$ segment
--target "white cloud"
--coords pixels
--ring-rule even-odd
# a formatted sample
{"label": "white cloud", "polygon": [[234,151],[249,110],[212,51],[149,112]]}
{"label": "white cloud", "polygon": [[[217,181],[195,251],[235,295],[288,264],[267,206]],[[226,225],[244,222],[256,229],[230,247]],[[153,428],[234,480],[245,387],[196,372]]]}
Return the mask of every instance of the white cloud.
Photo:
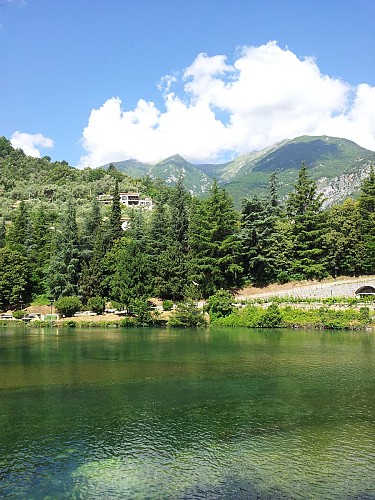
{"label": "white cloud", "polygon": [[46,137],[39,133],[35,134],[21,133],[23,132],[15,131],[10,140],[13,147],[22,149],[25,154],[33,157],[40,158],[41,156],[39,149],[42,148],[50,148],[54,146],[54,143],[52,139]]}
{"label": "white cloud", "polygon": [[[167,75],[161,78],[159,89],[164,100],[164,110],[157,109],[154,103],[140,99],[135,110],[124,111],[121,98],[110,98],[98,109],[92,110],[88,124],[83,131],[82,144],[87,154],[81,158],[80,165],[98,166],[109,162],[131,158],[153,162],[178,152],[192,162],[213,162],[223,160],[229,152],[244,153],[262,148],[280,140],[306,134],[313,135],[324,134],[348,138],[367,148],[375,150],[375,88],[365,84],[354,87],[340,80],[321,73],[315,60],[311,57],[299,58],[290,50],[280,48],[275,41],[258,47],[243,47],[233,64],[228,64],[226,56],[199,54],[190,66],[184,70],[182,78]],[[183,83],[183,89],[179,95],[173,91],[174,86]]]}

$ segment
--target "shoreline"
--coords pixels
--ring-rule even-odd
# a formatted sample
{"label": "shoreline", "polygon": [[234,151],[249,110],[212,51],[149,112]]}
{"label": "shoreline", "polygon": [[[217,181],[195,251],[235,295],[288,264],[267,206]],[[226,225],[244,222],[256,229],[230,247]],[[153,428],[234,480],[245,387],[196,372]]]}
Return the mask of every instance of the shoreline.
{"label": "shoreline", "polygon": [[[294,282],[283,284],[274,284],[263,288],[247,287],[237,291],[233,298],[235,307],[231,315],[224,318],[209,318],[206,312],[206,318],[211,326],[238,326],[251,328],[268,327],[303,329],[309,328],[319,330],[325,329],[338,330],[346,329],[348,330],[375,331],[375,302],[357,298],[354,292],[364,285],[375,286],[375,276],[360,276],[358,277],[344,277],[332,278],[320,281],[312,281]],[[0,327],[17,326],[43,328],[53,327],[82,328],[119,328],[142,327],[166,327],[172,311],[159,311],[152,313],[153,321],[149,324],[140,323],[135,316],[122,316],[111,313],[93,316],[76,316],[52,320],[44,320],[36,319],[26,322],[22,319],[0,320]],[[259,315],[266,314],[270,307],[276,307],[283,318],[279,324],[269,325],[254,324],[242,311],[247,308],[258,309]],[[51,313],[50,306],[30,306],[24,309],[28,313]],[[206,302],[201,300],[197,304],[202,310]],[[291,321],[290,311],[294,312],[294,321]],[[340,290],[347,293],[339,294]]]}

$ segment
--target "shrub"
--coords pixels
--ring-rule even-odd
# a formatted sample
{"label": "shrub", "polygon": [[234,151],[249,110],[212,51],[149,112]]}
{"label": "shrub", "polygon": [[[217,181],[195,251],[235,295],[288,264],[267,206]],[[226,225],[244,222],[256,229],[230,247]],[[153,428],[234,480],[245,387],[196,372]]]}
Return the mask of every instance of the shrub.
{"label": "shrub", "polygon": [[368,307],[361,307],[359,311],[360,320],[363,322],[367,323],[370,322],[370,311]]}
{"label": "shrub", "polygon": [[24,324],[21,320],[11,321],[11,323],[10,324],[9,320],[0,320],[0,327],[7,327],[7,329],[10,325],[11,327],[18,326],[16,327],[21,326]]}
{"label": "shrub", "polygon": [[288,282],[291,281],[291,278],[288,272],[286,271],[281,271],[277,276],[277,283],[283,284]]}
{"label": "shrub", "polygon": [[206,321],[203,315],[203,311],[199,309],[194,301],[189,299],[184,302],[178,303],[176,310],[169,320],[166,326],[175,327],[191,327],[204,326],[206,325]]}
{"label": "shrub", "polygon": [[211,319],[215,319],[223,317],[230,315],[233,311],[233,299],[232,295],[227,291],[222,289],[217,291],[214,295],[210,296],[207,301],[206,310],[209,312]]}
{"label": "shrub", "polygon": [[70,296],[66,297],[62,297],[58,299],[55,303],[55,307],[58,312],[63,315],[69,317],[74,315],[78,311],[82,309],[82,304],[80,299],[76,296]]}
{"label": "shrub", "polygon": [[39,320],[34,320],[31,325],[29,322],[28,326],[31,326],[34,328],[39,327],[37,328],[48,327],[52,327],[54,326],[54,322],[53,321]]}
{"label": "shrub", "polygon": [[96,313],[97,314],[101,314],[104,312],[105,306],[105,302],[103,298],[98,296],[97,296],[89,298],[87,305],[88,309]]}
{"label": "shrub", "polygon": [[25,315],[25,311],[21,310],[14,310],[12,314],[14,318],[18,319],[22,319]]}
{"label": "shrub", "polygon": [[76,327],[76,322],[73,320],[68,320],[62,323],[64,324],[61,326],[68,327]]}
{"label": "shrub", "polygon": [[137,323],[143,326],[149,325],[154,321],[151,315],[150,306],[146,299],[139,299],[135,299],[131,304],[131,309],[137,317]]}
{"label": "shrub", "polygon": [[281,326],[283,322],[282,315],[277,305],[272,303],[265,311],[261,317],[257,326],[264,328],[275,328]]}
{"label": "shrub", "polygon": [[33,298],[32,305],[35,306],[39,306],[50,305],[51,301],[49,297],[45,294],[41,294],[43,295],[38,295],[34,297]]}
{"label": "shrub", "polygon": [[135,319],[133,318],[124,318],[120,320],[120,326],[125,328],[130,327],[136,326],[135,325]]}
{"label": "shrub", "polygon": [[167,299],[163,301],[162,306],[164,311],[171,311],[173,307],[173,302],[174,301]]}

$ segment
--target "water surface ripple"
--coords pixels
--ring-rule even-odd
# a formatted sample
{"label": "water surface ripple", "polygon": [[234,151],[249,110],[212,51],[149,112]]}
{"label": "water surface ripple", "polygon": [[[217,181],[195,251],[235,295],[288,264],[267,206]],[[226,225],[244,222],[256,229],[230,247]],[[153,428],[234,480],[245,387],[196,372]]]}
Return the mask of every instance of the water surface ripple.
{"label": "water surface ripple", "polygon": [[375,499],[375,356],[373,335],[368,333],[334,332],[257,331],[245,329],[191,330],[175,331],[142,329],[122,330],[15,330],[0,331],[0,497],[34,499],[68,498],[85,499],[288,499]]}

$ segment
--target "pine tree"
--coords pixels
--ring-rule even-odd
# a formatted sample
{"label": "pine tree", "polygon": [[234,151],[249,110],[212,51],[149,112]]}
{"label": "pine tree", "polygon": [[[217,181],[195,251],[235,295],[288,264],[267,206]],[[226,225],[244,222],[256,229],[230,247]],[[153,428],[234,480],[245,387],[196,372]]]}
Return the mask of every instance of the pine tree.
{"label": "pine tree", "polygon": [[112,194],[112,202],[109,220],[108,224],[108,228],[106,232],[106,237],[105,242],[107,250],[110,250],[113,246],[115,242],[123,236],[123,231],[121,225],[121,208],[120,201],[118,180],[116,178],[114,188]]}
{"label": "pine tree", "polygon": [[363,238],[361,232],[361,222],[358,202],[348,198],[343,204],[334,206],[327,210],[327,230],[324,238],[325,242],[327,267],[331,275],[335,277],[338,275],[358,275],[363,267],[364,251]]}
{"label": "pine tree", "polygon": [[131,215],[130,228],[125,231],[124,236],[116,241],[112,249],[106,255],[104,265],[106,277],[105,284],[109,299],[119,307],[129,308],[135,299],[146,299],[151,296],[153,289],[153,275],[151,263],[151,251],[149,245],[149,235],[145,216],[142,210],[134,209]]}
{"label": "pine tree", "polygon": [[10,226],[6,234],[6,243],[7,247],[11,248],[20,252],[26,255],[27,253],[27,248],[29,241],[29,231],[30,227],[29,218],[29,212],[25,202],[21,201],[14,214],[13,222]]}
{"label": "pine tree", "polygon": [[278,215],[280,211],[279,208],[278,187],[278,185],[277,172],[273,172],[270,177],[269,186],[269,204],[275,214]]}
{"label": "pine tree", "polygon": [[5,246],[6,230],[5,221],[3,217],[0,226],[0,248],[2,248]]}
{"label": "pine tree", "polygon": [[5,248],[0,249],[0,267],[1,271],[0,276],[0,309],[5,310],[12,308],[20,307],[20,296],[22,298],[23,303],[27,303],[31,296],[31,284],[30,267],[27,258],[22,254],[16,250],[5,247]]}
{"label": "pine tree", "polygon": [[188,248],[188,239],[189,217],[189,208],[191,200],[191,196],[187,192],[183,183],[183,178],[181,175],[177,181],[175,186],[172,190],[169,202],[169,204],[172,210],[172,214],[174,231],[174,237],[180,244],[183,252],[187,254]]}
{"label": "pine tree", "polygon": [[107,289],[105,281],[105,251],[103,234],[99,226],[96,231],[94,244],[89,261],[88,262],[84,261],[82,265],[82,269],[79,281],[79,291],[82,296],[85,303],[91,298],[96,297],[103,297],[107,295]]}
{"label": "pine tree", "polygon": [[243,270],[242,263],[242,247],[239,237],[239,219],[232,202],[225,191],[218,188],[216,181],[212,188],[210,197],[202,201],[196,201],[192,208],[189,232],[189,269],[190,281],[198,284],[203,296],[208,297],[221,288],[230,288],[239,286],[242,281]]}
{"label": "pine tree", "polygon": [[31,231],[31,242],[28,254],[32,269],[34,286],[34,293],[41,294],[48,292],[48,287],[46,282],[46,278],[52,250],[52,234],[51,227],[53,222],[51,218],[52,214],[48,212],[45,206],[40,205],[32,215]]}
{"label": "pine tree", "polygon": [[60,227],[56,232],[54,248],[54,252],[48,272],[48,279],[50,294],[52,298],[57,299],[62,296],[67,296],[76,295],[78,290],[77,285],[79,276],[80,264],[79,258],[80,254],[78,244],[78,233],[76,221],[76,210],[71,200],[69,200],[66,212],[63,216]]}
{"label": "pine tree", "polygon": [[244,201],[242,213],[242,224],[241,237],[244,249],[244,266],[247,277],[254,283],[259,286],[271,283],[277,281],[280,275],[285,269],[285,263],[280,252],[279,241],[284,236],[280,234],[281,225],[278,224],[280,211],[277,188],[277,180],[276,173],[271,175],[268,194],[266,198],[262,200],[256,196],[252,199]]}
{"label": "pine tree", "polygon": [[361,188],[361,193],[359,199],[359,209],[361,220],[360,225],[364,243],[364,251],[363,270],[369,274],[375,273],[375,174],[374,167],[372,167],[369,175],[363,182]]}
{"label": "pine tree", "polygon": [[142,242],[125,237],[118,241],[107,255],[107,267],[109,274],[108,284],[110,300],[115,303],[118,307],[129,308],[135,299],[148,299],[152,290],[152,278],[149,257],[142,247]]}
{"label": "pine tree", "polygon": [[256,195],[250,200],[245,200],[242,212],[242,227],[241,236],[244,253],[244,266],[246,274],[250,280],[259,286],[269,282],[270,267],[267,258],[268,248],[266,247],[268,231],[268,227],[266,224],[266,206],[264,200],[259,200]]}
{"label": "pine tree", "polygon": [[293,223],[293,255],[292,274],[294,274],[294,278],[301,279],[322,278],[327,274],[324,263],[323,241],[324,231],[324,215],[322,211],[322,196],[317,193],[316,183],[308,178],[307,169],[306,165],[303,163],[293,192],[289,194],[287,205],[288,210],[288,214]]}
{"label": "pine tree", "polygon": [[89,212],[85,218],[83,228],[83,233],[81,239],[81,245],[89,255],[92,250],[93,250],[94,244],[98,230],[102,230],[101,225],[101,218],[100,205],[97,197],[94,197]]}
{"label": "pine tree", "polygon": [[183,245],[186,244],[178,220],[178,214],[175,208],[166,203],[160,201],[153,211],[151,219],[149,236],[150,260],[152,269],[154,294],[163,299],[171,299],[176,300],[182,298],[183,294],[183,290],[186,283],[186,257],[183,251]]}

